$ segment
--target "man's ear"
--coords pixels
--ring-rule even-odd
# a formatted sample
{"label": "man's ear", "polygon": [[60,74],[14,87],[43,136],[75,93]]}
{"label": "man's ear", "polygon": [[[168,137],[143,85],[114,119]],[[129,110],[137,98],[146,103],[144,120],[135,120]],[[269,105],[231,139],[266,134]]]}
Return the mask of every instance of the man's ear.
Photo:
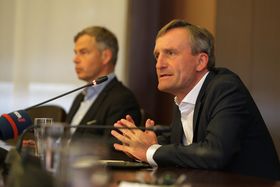
{"label": "man's ear", "polygon": [[106,64],[110,63],[110,62],[112,58],[112,51],[109,49],[104,49],[102,52],[102,59],[104,64]]}
{"label": "man's ear", "polygon": [[196,69],[197,71],[201,71],[207,69],[208,61],[209,59],[208,54],[202,52],[202,53],[197,54],[199,55],[198,58],[198,63]]}

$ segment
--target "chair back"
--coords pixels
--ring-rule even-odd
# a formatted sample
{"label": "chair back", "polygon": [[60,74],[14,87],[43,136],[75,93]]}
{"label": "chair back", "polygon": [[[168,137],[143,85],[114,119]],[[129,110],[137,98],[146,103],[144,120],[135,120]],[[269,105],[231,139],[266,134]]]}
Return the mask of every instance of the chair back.
{"label": "chair back", "polygon": [[30,116],[33,122],[35,118],[53,118],[53,121],[56,122],[65,122],[66,116],[66,112],[63,107],[62,107],[58,105],[45,105],[41,106],[27,110],[27,112]]}

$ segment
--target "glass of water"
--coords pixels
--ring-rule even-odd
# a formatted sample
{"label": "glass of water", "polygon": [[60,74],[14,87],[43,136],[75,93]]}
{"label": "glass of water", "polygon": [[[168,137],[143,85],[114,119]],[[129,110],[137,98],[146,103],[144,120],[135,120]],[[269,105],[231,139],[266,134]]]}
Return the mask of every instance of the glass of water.
{"label": "glass of water", "polygon": [[39,157],[41,158],[39,159],[43,159],[43,150],[45,145],[44,136],[44,130],[43,128],[48,125],[52,125],[53,121],[53,119],[51,118],[35,118],[34,120],[34,124],[35,128],[34,128],[35,146],[35,155]]}
{"label": "glass of water", "polygon": [[56,174],[59,167],[60,167],[61,157],[63,149],[67,147],[68,139],[70,138],[66,135],[68,134],[65,129],[65,124],[61,123],[54,123],[51,125],[47,125],[43,127],[42,131],[44,135],[44,143],[43,156],[42,163],[44,168],[55,175]]}

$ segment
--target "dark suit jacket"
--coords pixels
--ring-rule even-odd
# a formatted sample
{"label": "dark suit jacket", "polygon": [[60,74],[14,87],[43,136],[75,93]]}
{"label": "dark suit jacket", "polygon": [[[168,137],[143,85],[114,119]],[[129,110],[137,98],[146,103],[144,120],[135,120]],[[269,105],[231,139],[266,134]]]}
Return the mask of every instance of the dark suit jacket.
{"label": "dark suit jacket", "polygon": [[278,157],[270,135],[263,119],[249,92],[237,75],[226,69],[220,68],[209,73],[202,87],[197,99],[194,111],[193,126],[194,131],[193,144],[186,146],[182,145],[181,142],[183,131],[180,119],[180,112],[176,105],[172,125],[171,137],[167,135],[159,137],[159,142],[166,144],[161,147],[155,152],[154,159],[159,166],[173,166],[224,170],[237,172],[241,174],[248,175],[265,177],[273,179],[280,179],[280,169]]}
{"label": "dark suit jacket", "polygon": [[[136,124],[140,124],[141,117],[140,108],[135,97],[131,91],[127,88],[119,81],[115,78],[110,81],[102,91],[83,118],[79,124],[85,125],[89,122],[96,121],[92,125],[106,125],[113,126],[115,122],[123,118],[128,114],[132,116],[136,123]],[[124,157],[120,156],[124,153],[119,152],[119,154],[113,149],[112,144],[117,140],[110,134],[110,130],[84,129],[78,128],[72,137],[72,141],[77,141],[83,138],[90,139],[94,139],[100,141],[106,141],[111,149],[110,158],[127,158],[127,156]],[[69,124],[79,108],[80,104],[84,97],[83,93],[80,93],[75,99],[71,107],[66,119]],[[117,156],[112,155],[116,153]]]}

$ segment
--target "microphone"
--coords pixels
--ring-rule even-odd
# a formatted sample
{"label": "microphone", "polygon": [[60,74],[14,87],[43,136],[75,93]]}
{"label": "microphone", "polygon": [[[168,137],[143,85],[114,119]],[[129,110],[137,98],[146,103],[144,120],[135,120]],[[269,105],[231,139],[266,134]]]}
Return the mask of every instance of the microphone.
{"label": "microphone", "polygon": [[85,85],[72,90],[57,96],[40,103],[37,104],[24,109],[24,110],[28,110],[34,108],[35,108],[42,105],[46,103],[48,103],[52,101],[62,97],[70,94],[77,91],[87,87],[94,86],[98,84],[100,84],[108,80],[108,76],[104,76],[100,77],[95,80],[94,80],[90,83]]}
{"label": "microphone", "polygon": [[16,139],[18,136],[20,134],[28,127],[32,125],[32,120],[26,111],[22,110],[21,110],[6,114],[2,114],[0,118],[0,138],[1,140],[5,140],[9,139],[14,138]]}
{"label": "microphone", "polygon": [[26,112],[29,110],[37,107],[54,100],[62,97],[69,94],[87,87],[94,86],[108,80],[108,76],[103,76],[98,78],[90,83],[60,95],[45,101],[29,107],[22,110],[17,111],[7,114],[2,114],[0,118],[0,140],[7,140],[13,138],[17,138],[19,134],[20,134],[24,131],[23,130],[32,125],[32,120],[28,113]]}

